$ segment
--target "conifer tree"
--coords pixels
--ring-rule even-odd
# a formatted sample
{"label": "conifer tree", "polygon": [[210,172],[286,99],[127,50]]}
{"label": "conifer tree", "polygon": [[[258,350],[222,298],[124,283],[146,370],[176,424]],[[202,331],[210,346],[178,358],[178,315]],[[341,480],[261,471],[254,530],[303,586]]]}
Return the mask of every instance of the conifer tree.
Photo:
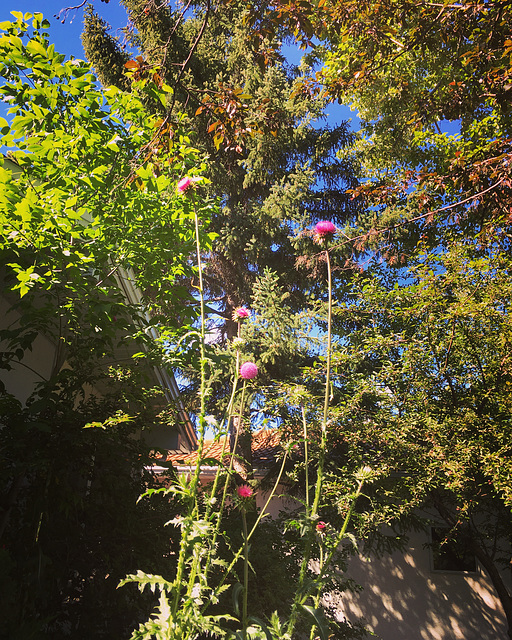
{"label": "conifer tree", "polygon": [[[239,1],[212,6],[209,1],[172,9],[168,3],[154,0],[121,0],[130,21],[125,32],[126,44],[140,53],[127,66],[135,77],[148,77],[173,87],[173,98],[165,107],[155,101],[153,108],[161,112],[163,133],[172,136],[175,123],[185,121],[195,143],[207,157],[211,191],[222,201],[221,213],[213,220],[212,229],[218,236],[211,252],[205,258],[204,282],[211,307],[217,310],[217,329],[222,343],[235,336],[236,324],[232,319],[233,310],[244,304],[251,304],[252,290],[264,268],[270,268],[288,294],[282,303],[294,311],[304,307],[307,293],[316,283],[305,278],[305,271],[296,269],[296,254],[291,238],[304,226],[325,217],[341,225],[356,214],[356,205],[345,193],[346,188],[356,186],[352,161],[340,160],[336,153],[352,142],[352,134],[346,121],[333,128],[321,125],[326,101],[294,92],[297,79],[307,69],[288,64],[282,53],[282,33],[262,42],[257,54],[248,45],[250,31],[245,19],[246,4]],[[86,55],[103,84],[125,88],[125,80],[120,80],[125,63],[125,56],[120,43],[114,56],[107,25],[89,8],[86,12],[82,39]],[[244,427],[237,450],[247,474],[251,473],[250,430]],[[220,384],[213,395],[218,401],[224,392]]]}
{"label": "conifer tree", "polygon": [[[222,213],[214,222],[214,229],[219,235],[214,251],[208,256],[205,277],[211,300],[223,316],[222,331],[225,338],[234,335],[235,325],[230,321],[233,308],[250,301],[251,290],[257,276],[266,265],[277,273],[281,283],[291,293],[286,303],[300,308],[305,287],[295,266],[295,257],[289,238],[298,227],[325,217],[342,224],[355,214],[356,206],[344,193],[347,186],[354,186],[354,172],[351,163],[338,159],[336,152],[348,144],[352,137],[346,122],[332,128],[315,124],[323,115],[324,100],[293,95],[294,82],[301,70],[286,63],[277,37],[264,43],[257,55],[247,45],[249,32],[244,20],[244,5],[238,2],[213,7],[210,3],[189,5],[181,9],[171,9],[168,3],[151,0],[123,0],[129,19],[126,42],[140,52],[140,57],[128,64],[134,74],[158,74],[158,80],[169,84],[174,90],[172,102],[162,109],[162,123],[171,130],[178,117],[184,117],[194,134],[194,142],[209,157],[209,173],[213,193],[222,199]],[[122,73],[126,58],[121,46],[109,35],[107,25],[90,8],[86,11],[83,38],[84,50],[103,84],[125,88],[126,80]]]}
{"label": "conifer tree", "polygon": [[123,89],[129,89],[129,84],[128,79],[123,71],[125,63],[129,60],[129,56],[119,48],[118,43],[108,32],[109,25],[99,16],[93,10],[92,5],[88,5],[85,11],[85,21],[86,29],[82,37],[84,47],[89,53],[91,63],[98,70],[100,79],[104,85],[108,86],[113,85]]}

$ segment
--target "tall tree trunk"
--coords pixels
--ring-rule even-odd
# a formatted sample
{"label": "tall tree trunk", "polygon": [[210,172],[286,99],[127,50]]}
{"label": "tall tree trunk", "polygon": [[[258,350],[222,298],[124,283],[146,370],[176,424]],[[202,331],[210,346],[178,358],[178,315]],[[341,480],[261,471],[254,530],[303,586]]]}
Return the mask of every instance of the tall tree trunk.
{"label": "tall tree trunk", "polygon": [[512,639],[512,597],[503,579],[499,570],[491,557],[482,546],[477,543],[474,539],[468,538],[468,547],[476,557],[487,572],[498,595],[507,619],[508,629],[508,636]]}
{"label": "tall tree trunk", "polygon": [[[244,480],[253,479],[252,456],[252,434],[251,429],[244,425],[244,419],[240,420],[238,416],[233,416],[231,420],[230,431],[230,447],[232,455],[234,455],[233,466],[234,469]],[[238,438],[236,437],[238,431]]]}

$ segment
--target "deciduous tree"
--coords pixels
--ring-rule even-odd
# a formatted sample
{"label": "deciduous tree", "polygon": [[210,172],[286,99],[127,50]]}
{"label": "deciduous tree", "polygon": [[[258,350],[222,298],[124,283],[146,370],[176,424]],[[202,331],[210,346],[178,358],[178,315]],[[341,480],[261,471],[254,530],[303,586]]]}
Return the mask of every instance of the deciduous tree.
{"label": "deciduous tree", "polygon": [[[157,329],[172,331],[196,319],[197,303],[175,283],[194,270],[187,262],[194,240],[194,214],[176,194],[176,183],[189,170],[199,174],[201,161],[182,130],[172,143],[180,160],[167,165],[168,156],[153,144],[156,118],[144,111],[144,86],[128,95],[116,90],[100,91],[87,63],[61,56],[50,43],[43,15],[17,14],[14,21],[0,24],[0,97],[9,104],[8,120],[1,119],[1,144],[10,156],[0,160],[0,219],[1,295],[8,312],[1,318],[0,403],[1,496],[0,551],[2,637],[111,637],[124,634],[148,612],[134,593],[116,591],[118,580],[141,563],[150,570],[174,567],[167,559],[173,536],[160,528],[177,506],[171,501],[135,504],[150,476],[143,470],[149,460],[144,431],[154,424],[174,429],[179,418],[155,386],[150,374],[153,364],[162,362],[159,347],[147,337]],[[30,370],[25,357],[43,341],[52,345],[53,361],[37,363],[38,371]],[[21,368],[36,379],[26,398],[18,398],[10,376]],[[206,251],[211,241],[207,228],[211,203],[206,199],[201,203],[203,241]],[[146,349],[154,359],[145,363],[132,361],[131,356]],[[122,290],[138,286],[140,300],[127,299]],[[156,527],[151,546],[147,546],[148,529]]]}

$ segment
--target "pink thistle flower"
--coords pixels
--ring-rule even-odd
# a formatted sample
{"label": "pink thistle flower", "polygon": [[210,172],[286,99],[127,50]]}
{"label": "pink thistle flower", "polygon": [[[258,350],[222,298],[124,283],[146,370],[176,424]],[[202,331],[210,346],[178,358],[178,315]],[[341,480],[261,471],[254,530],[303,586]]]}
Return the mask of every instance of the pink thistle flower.
{"label": "pink thistle flower", "polygon": [[335,234],[337,230],[335,225],[330,221],[321,221],[316,224],[315,229],[315,233],[320,239],[324,239],[330,236]]}
{"label": "pink thistle flower", "polygon": [[235,321],[241,321],[248,317],[249,317],[249,310],[243,307],[239,307],[234,310],[232,318]]}
{"label": "pink thistle flower", "polygon": [[244,379],[248,380],[256,377],[258,373],[258,368],[254,363],[250,362],[245,362],[240,368],[240,376]]}
{"label": "pink thistle flower", "polygon": [[325,522],[321,521],[319,521],[316,526],[316,529],[318,533],[323,533],[327,526]]}
{"label": "pink thistle flower", "polygon": [[177,189],[178,193],[183,194],[189,190],[193,188],[198,179],[197,177],[188,177],[188,176],[183,178],[179,181],[177,185]]}
{"label": "pink thistle flower", "polygon": [[253,493],[253,489],[248,485],[241,485],[237,487],[237,495],[241,498],[248,498],[252,497]]}

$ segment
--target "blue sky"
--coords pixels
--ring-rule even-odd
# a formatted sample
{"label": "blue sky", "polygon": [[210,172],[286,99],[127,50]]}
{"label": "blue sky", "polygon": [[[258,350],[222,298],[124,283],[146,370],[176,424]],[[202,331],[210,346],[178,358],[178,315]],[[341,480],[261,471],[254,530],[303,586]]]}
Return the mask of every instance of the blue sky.
{"label": "blue sky", "polygon": [[[79,6],[83,0],[3,0],[0,9],[0,21],[12,20],[11,11],[20,11],[24,13],[31,13],[40,12],[51,22],[50,39],[55,45],[56,50],[65,55],[83,59],[85,58],[80,38],[83,24],[83,7],[68,12],[66,17],[62,10],[69,6]],[[126,25],[127,19],[125,9],[120,5],[119,0],[111,0],[108,4],[99,0],[87,0],[92,3],[97,11],[112,27],[112,35],[122,35],[119,30]],[[355,131],[359,128],[359,122],[356,114],[347,107],[337,104],[332,104],[327,106],[328,121],[332,126],[344,120],[352,120],[351,124]],[[444,123],[441,130],[451,133],[458,133],[458,123]],[[298,61],[298,52],[289,47],[290,59],[294,62]]]}
{"label": "blue sky", "polygon": [[[80,5],[82,0],[3,0],[0,12],[0,21],[12,20],[11,11],[20,11],[24,13],[32,13],[39,12],[51,22],[50,39],[55,45],[56,50],[68,56],[84,59],[84,54],[80,38],[83,22],[83,7],[69,12],[64,24],[56,17],[64,7]],[[93,4],[100,15],[109,22],[113,29],[117,29],[126,25],[126,12],[119,4],[118,0],[111,0],[108,4],[95,0]]]}
{"label": "blue sky", "polygon": [[[80,38],[83,24],[83,7],[68,12],[66,17],[62,10],[68,6],[76,6],[81,4],[82,0],[2,0],[0,11],[0,21],[12,20],[11,11],[20,11],[24,13],[32,13],[39,12],[52,23],[49,32],[51,42],[55,44],[55,48],[58,52],[81,59],[85,58]],[[98,0],[92,2],[97,12],[112,26],[112,35],[122,35],[119,30],[126,25],[127,19],[125,9],[119,4],[119,0],[112,0],[107,4]],[[343,120],[353,119],[352,126],[357,129],[358,123],[356,114],[346,107],[334,104],[328,106],[327,111],[329,115],[328,122],[332,124],[336,124]],[[297,62],[297,56],[293,55],[292,60]],[[65,22],[60,22],[65,16]],[[60,15],[61,19],[55,17]]]}

